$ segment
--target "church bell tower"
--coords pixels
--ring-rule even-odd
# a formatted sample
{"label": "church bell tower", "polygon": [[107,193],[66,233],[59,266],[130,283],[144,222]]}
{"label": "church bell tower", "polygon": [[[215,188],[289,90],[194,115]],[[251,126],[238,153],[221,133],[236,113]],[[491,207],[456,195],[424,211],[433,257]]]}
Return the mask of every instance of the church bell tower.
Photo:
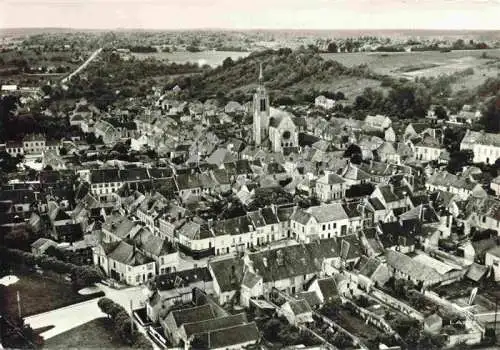
{"label": "church bell tower", "polygon": [[254,95],[253,100],[253,134],[255,145],[259,146],[268,136],[270,111],[269,96],[265,87],[263,83],[263,77],[262,64],[260,64],[259,79],[259,85]]}

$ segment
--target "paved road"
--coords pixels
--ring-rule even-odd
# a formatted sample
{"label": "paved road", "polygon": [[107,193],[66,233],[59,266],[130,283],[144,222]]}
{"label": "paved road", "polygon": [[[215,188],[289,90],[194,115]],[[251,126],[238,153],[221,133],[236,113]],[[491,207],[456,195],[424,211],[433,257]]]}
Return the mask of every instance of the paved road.
{"label": "paved road", "polygon": [[102,48],[99,48],[91,54],[91,56],[81,65],[74,71],[70,74],[61,80],[61,83],[65,83],[70,80],[73,76],[79,73],[88,66],[88,64],[98,56],[102,50]]}
{"label": "paved road", "polygon": [[[26,323],[30,324],[32,328],[38,328],[53,325],[54,328],[40,334],[46,339],[50,338],[98,318],[106,316],[100,309],[97,304],[99,298],[91,300],[25,318]],[[124,307],[130,314],[130,300],[132,300],[134,309],[142,306],[141,302],[145,300],[145,295],[143,291],[143,287],[134,287],[118,290],[113,289],[98,283],[98,287],[104,291],[107,297]],[[136,322],[139,331],[148,337],[145,330]],[[154,349],[160,349],[156,344],[152,342]]]}

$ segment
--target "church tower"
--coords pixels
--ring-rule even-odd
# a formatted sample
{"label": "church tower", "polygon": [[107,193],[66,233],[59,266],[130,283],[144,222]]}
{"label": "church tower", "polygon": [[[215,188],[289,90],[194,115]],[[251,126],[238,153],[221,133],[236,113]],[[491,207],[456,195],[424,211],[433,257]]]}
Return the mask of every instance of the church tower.
{"label": "church tower", "polygon": [[262,64],[260,64],[259,85],[254,95],[253,100],[253,135],[255,144],[259,145],[266,140],[268,136],[270,111],[269,96],[266,89],[263,84],[263,77]]}

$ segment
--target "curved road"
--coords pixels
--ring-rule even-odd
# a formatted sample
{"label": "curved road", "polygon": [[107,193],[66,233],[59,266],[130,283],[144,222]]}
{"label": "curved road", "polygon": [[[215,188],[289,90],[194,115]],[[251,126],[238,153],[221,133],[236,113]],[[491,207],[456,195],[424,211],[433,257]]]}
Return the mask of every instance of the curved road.
{"label": "curved road", "polygon": [[79,73],[87,67],[91,62],[93,60],[99,55],[102,50],[102,48],[99,48],[91,54],[91,56],[81,65],[73,72],[61,80],[61,84],[62,82],[63,84],[70,80],[72,77]]}

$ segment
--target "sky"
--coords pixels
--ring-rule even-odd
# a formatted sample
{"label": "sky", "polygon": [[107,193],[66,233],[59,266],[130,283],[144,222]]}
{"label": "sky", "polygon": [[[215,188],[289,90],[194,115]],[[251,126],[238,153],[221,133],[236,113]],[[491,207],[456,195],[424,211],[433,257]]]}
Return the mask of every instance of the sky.
{"label": "sky", "polygon": [[500,0],[0,0],[0,28],[47,27],[112,29],[119,28],[169,29],[219,28],[236,29],[439,29],[451,29],[500,30]]}

